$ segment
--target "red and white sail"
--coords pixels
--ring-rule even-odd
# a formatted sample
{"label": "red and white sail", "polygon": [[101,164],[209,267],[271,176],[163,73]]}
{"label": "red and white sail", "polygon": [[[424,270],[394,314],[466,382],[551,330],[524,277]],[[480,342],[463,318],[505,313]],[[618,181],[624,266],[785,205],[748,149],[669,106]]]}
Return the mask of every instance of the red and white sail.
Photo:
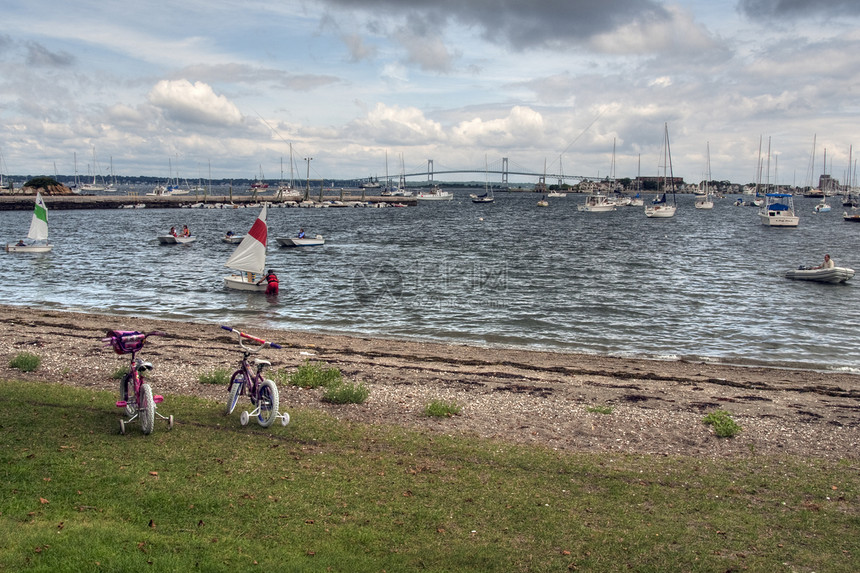
{"label": "red and white sail", "polygon": [[263,206],[260,214],[249,231],[224,265],[229,268],[241,271],[262,274],[264,270],[266,259],[267,231],[267,206]]}

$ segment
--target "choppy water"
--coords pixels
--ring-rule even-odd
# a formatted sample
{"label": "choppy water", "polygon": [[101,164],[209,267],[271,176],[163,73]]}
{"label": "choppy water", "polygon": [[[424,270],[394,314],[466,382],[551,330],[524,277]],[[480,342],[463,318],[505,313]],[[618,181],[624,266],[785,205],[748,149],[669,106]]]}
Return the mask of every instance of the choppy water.
{"label": "choppy water", "polygon": [[[476,205],[460,190],[453,202],[424,203],[412,208],[366,209],[270,209],[268,263],[282,278],[278,300],[224,289],[222,277],[230,271],[222,265],[234,248],[219,241],[227,228],[244,234],[258,214],[258,209],[219,210],[127,209],[49,212],[52,252],[45,255],[2,254],[0,300],[13,304],[223,323],[241,323],[269,327],[630,356],[704,359],[734,363],[841,369],[860,372],[858,278],[842,286],[786,281],[781,273],[800,264],[818,263],[828,251],[839,265],[860,269],[860,225],[844,222],[837,198],[831,213],[813,214],[814,199],[796,199],[802,220],[798,229],[775,229],[760,225],[755,208],[733,206],[733,197],[720,200],[712,211],[695,210],[692,196],[680,196],[675,219],[646,219],[641,208],[626,207],[610,213],[578,213],[583,196],[552,199],[549,208],[537,208],[535,194],[497,193],[495,205]],[[295,233],[299,227],[326,236],[326,246],[303,250],[279,248],[273,238]],[[26,234],[30,213],[0,211],[0,226],[8,243]],[[187,223],[199,240],[190,246],[160,246],[154,236]]]}

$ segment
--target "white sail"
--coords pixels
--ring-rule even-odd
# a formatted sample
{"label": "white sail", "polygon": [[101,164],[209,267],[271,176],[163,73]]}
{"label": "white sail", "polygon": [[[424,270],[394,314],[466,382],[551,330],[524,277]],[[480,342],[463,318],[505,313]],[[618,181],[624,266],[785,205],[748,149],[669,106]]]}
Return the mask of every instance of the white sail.
{"label": "white sail", "polygon": [[47,209],[40,193],[37,193],[33,216],[31,221],[31,225],[27,237],[34,241],[46,241],[48,237]]}
{"label": "white sail", "polygon": [[224,265],[230,268],[241,271],[261,274],[264,270],[266,258],[267,230],[266,220],[267,216],[267,206],[263,206],[260,214],[250,230]]}

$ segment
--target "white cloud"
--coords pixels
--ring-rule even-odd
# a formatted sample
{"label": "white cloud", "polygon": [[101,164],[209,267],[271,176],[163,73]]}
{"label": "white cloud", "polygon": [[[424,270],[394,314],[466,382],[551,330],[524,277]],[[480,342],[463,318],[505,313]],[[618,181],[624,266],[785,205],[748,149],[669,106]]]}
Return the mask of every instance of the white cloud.
{"label": "white cloud", "polygon": [[508,148],[512,146],[532,147],[537,142],[542,141],[544,134],[544,120],[541,114],[527,107],[515,105],[505,117],[487,120],[476,118],[462,122],[452,129],[452,140],[456,145],[469,146],[478,146],[496,148]]}
{"label": "white cloud", "polygon": [[189,123],[218,124],[226,126],[236,125],[242,122],[242,116],[237,107],[223,95],[216,95],[211,86],[201,82],[192,82],[184,80],[162,80],[155,85],[148,95],[149,103],[161,109],[173,119]]}
{"label": "white cloud", "polygon": [[365,117],[355,121],[348,130],[357,138],[366,137],[384,141],[391,144],[413,144],[418,141],[425,143],[433,143],[445,140],[445,135],[441,125],[426,118],[420,109],[413,107],[388,106],[379,102]]}

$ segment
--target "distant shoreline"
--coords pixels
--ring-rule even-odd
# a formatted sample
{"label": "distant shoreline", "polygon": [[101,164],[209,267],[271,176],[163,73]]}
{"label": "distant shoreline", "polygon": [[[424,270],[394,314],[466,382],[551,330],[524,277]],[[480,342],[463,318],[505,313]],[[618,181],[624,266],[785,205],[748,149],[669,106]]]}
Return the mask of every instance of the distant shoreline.
{"label": "distant shoreline", "polygon": [[[259,195],[255,197],[249,194],[219,195],[210,195],[205,198],[193,195],[164,196],[124,195],[53,195],[45,196],[45,202],[50,210],[110,209],[114,209],[143,204],[148,208],[182,208],[194,203],[233,205],[242,207],[263,202],[278,204],[294,201],[289,199],[278,199],[270,195]],[[33,207],[33,195],[17,195],[0,195],[0,211],[30,211]],[[371,203],[395,202],[413,206],[417,203],[415,198],[403,197],[366,196],[363,200],[360,196],[350,195],[348,201],[363,201]],[[323,202],[341,200],[340,194],[323,196]],[[319,195],[311,195],[313,201],[319,202]]]}

